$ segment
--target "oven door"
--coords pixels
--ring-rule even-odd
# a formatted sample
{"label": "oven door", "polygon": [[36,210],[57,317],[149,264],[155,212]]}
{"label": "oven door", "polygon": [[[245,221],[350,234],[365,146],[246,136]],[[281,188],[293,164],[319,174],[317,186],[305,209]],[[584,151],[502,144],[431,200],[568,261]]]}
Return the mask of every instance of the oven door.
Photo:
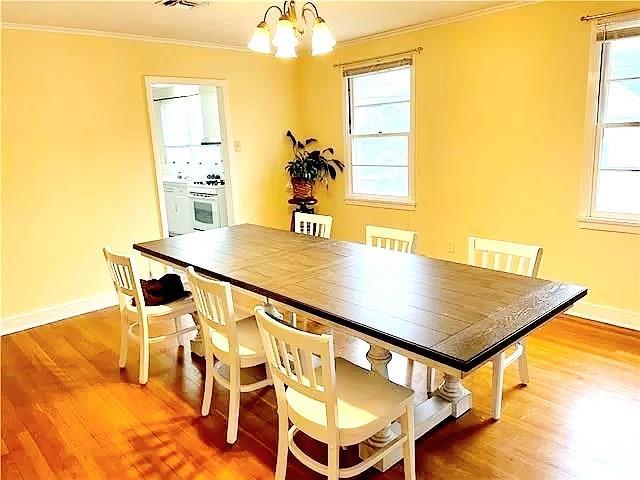
{"label": "oven door", "polygon": [[190,196],[191,200],[193,226],[195,230],[206,230],[220,227],[219,213],[217,206],[217,200],[215,196],[208,198],[200,196]]}

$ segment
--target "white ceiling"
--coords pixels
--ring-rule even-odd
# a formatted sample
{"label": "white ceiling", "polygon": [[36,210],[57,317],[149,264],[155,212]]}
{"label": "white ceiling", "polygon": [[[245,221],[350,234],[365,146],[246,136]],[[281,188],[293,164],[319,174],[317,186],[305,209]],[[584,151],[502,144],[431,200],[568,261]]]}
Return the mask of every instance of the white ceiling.
{"label": "white ceiling", "polygon": [[[244,47],[253,29],[262,18],[265,10],[273,2],[255,1],[211,1],[206,5],[190,10],[155,6],[152,0],[140,1],[2,1],[2,22],[94,30],[113,33],[141,35],[168,39],[199,42],[237,47]],[[495,1],[320,1],[317,4],[321,16],[327,21],[338,41],[344,41],[376,33],[473,12],[509,3]],[[272,11],[269,18],[272,26],[277,20],[277,13]],[[298,1],[298,10],[304,2]]]}

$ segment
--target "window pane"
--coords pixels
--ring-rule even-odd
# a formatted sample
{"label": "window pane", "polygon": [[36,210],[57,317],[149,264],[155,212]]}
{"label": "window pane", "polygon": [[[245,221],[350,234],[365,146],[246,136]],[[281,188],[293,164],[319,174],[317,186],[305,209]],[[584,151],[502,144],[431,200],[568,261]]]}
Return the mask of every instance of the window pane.
{"label": "window pane", "polygon": [[612,81],[608,83],[608,87],[605,114],[605,122],[611,123],[616,122],[640,121],[640,79],[624,80]]}
{"label": "window pane", "polygon": [[352,166],[353,184],[353,192],[359,194],[383,195],[398,196],[404,197],[408,196],[408,167],[388,167]]}
{"label": "window pane", "polygon": [[353,138],[352,165],[395,165],[408,166],[408,136],[394,136],[390,137],[379,137]]}
{"label": "window pane", "polygon": [[611,41],[609,48],[609,74],[611,79],[615,79],[635,77],[640,77],[640,36]]}
{"label": "window pane", "polygon": [[600,171],[598,179],[598,187],[596,195],[596,211],[621,213],[640,214],[640,172],[622,171]]}
{"label": "window pane", "polygon": [[600,161],[600,168],[636,169],[640,169],[640,127],[613,127],[609,128],[605,128],[603,134]]}
{"label": "window pane", "polygon": [[376,106],[354,107],[353,129],[352,133],[357,134],[384,133],[410,132],[410,102],[403,103],[391,104]]}
{"label": "window pane", "polygon": [[199,145],[204,137],[204,132],[202,110],[200,96],[198,95],[194,95],[186,98],[186,105],[189,124],[190,141],[192,145]]}
{"label": "window pane", "polygon": [[186,105],[183,98],[178,99],[164,100],[161,101],[161,121],[164,140],[164,144],[168,146],[187,145],[190,143]]}
{"label": "window pane", "polygon": [[410,97],[411,82],[410,78],[411,72],[409,67],[352,77],[353,105],[358,106],[381,103],[399,101],[409,101]]}

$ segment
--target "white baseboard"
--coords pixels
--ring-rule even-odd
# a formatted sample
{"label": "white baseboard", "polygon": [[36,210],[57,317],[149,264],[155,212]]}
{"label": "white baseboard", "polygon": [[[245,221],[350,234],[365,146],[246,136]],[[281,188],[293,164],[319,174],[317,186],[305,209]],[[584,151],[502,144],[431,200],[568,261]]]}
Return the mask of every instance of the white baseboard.
{"label": "white baseboard", "polygon": [[634,330],[640,331],[640,312],[636,312],[629,310],[620,309],[608,306],[584,302],[579,302],[565,313],[567,314],[616,326]]}
{"label": "white baseboard", "polygon": [[5,335],[43,325],[71,317],[113,306],[117,303],[117,298],[114,292],[109,292],[52,306],[13,316],[4,318],[0,322],[0,335]]}

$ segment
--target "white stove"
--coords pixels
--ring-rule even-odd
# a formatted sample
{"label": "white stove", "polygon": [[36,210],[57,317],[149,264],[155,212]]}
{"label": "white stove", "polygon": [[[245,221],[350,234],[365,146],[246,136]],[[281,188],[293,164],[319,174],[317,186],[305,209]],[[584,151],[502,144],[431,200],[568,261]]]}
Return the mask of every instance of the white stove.
{"label": "white stove", "polygon": [[226,202],[226,190],[224,184],[224,180],[207,180],[205,181],[193,181],[187,186],[187,191],[191,206],[193,229],[199,231],[222,227],[228,225]]}

